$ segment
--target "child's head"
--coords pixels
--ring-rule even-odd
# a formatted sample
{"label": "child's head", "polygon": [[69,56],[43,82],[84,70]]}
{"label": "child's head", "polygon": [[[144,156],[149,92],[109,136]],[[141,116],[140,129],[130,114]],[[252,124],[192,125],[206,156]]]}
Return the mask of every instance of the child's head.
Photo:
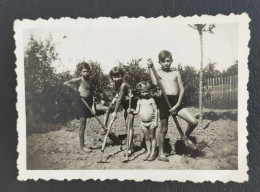
{"label": "child's head", "polygon": [[111,79],[115,82],[119,80],[122,80],[124,76],[125,72],[124,74],[124,70],[120,67],[115,67],[111,69],[109,75]]}
{"label": "child's head", "polygon": [[160,52],[158,56],[159,60],[159,62],[161,65],[163,70],[169,70],[173,60],[172,58],[172,54],[168,51],[166,50],[164,50]]}
{"label": "child's head", "polygon": [[82,62],[78,64],[77,67],[77,72],[79,73],[84,77],[88,77],[89,76],[91,72],[90,71],[90,65],[89,64],[85,62]]}
{"label": "child's head", "polygon": [[142,97],[149,95],[151,87],[150,83],[143,81],[142,81],[138,83],[136,88],[137,88],[138,91]]}

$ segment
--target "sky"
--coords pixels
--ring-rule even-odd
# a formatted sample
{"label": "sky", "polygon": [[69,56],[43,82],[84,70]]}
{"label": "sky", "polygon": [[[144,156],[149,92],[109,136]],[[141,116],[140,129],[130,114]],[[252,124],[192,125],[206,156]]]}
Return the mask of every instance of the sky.
{"label": "sky", "polygon": [[[146,62],[148,58],[152,59],[157,69],[159,67],[158,60],[158,55],[161,50],[167,50],[171,52],[173,56],[173,61],[172,66],[176,66],[180,64],[183,66],[188,65],[192,66],[196,69],[200,69],[200,41],[198,31],[190,27],[186,24],[171,25],[163,22],[159,23],[117,22],[118,21],[106,22],[96,22],[94,20],[79,27],[59,27],[26,29],[24,32],[24,41],[27,46],[31,34],[37,39],[45,40],[51,34],[56,47],[60,60],[52,64],[58,72],[70,70],[72,74],[75,70],[78,62],[91,60],[99,62],[104,72],[108,73],[111,68],[118,65],[119,62],[126,64],[132,60],[142,58],[141,65],[146,67]],[[215,23],[214,34],[207,33],[203,33],[204,49],[204,67],[210,60],[217,63],[216,68],[221,71],[233,65],[234,61],[238,59],[238,24],[232,23]]]}

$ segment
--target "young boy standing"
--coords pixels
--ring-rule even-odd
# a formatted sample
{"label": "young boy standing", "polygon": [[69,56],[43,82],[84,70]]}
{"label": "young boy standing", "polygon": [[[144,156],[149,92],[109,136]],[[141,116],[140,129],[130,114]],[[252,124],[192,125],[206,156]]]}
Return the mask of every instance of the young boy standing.
{"label": "young boy standing", "polygon": [[[184,93],[184,89],[181,77],[179,71],[175,71],[170,68],[173,61],[172,55],[169,51],[163,50],[158,54],[159,62],[160,66],[161,64],[161,68],[157,71],[162,84],[170,101],[170,102],[173,107],[170,110],[165,99],[162,94],[160,100],[160,108],[159,106],[161,124],[161,128],[159,136],[159,155],[158,160],[166,162],[169,162],[169,159],[165,156],[164,149],[165,136],[166,136],[168,129],[168,118],[170,114],[177,115],[183,119],[188,123],[188,126],[185,133],[185,136],[188,137],[192,132],[198,123],[197,119],[185,108],[181,106],[183,98]],[[153,64],[152,60],[148,60],[148,65],[150,77],[153,84],[156,85],[158,84],[151,68]]]}
{"label": "young boy standing", "polygon": [[[86,128],[86,122],[87,118],[91,118],[92,114],[81,100],[82,97],[92,109],[95,113],[95,103],[93,93],[93,85],[91,79],[91,73],[89,64],[85,62],[84,62],[77,64],[77,71],[81,73],[81,77],[76,78],[69,80],[64,83],[64,85],[71,88],[77,92],[79,92],[80,96],[78,99],[79,114],[80,120],[79,138],[80,142],[80,146],[83,151],[87,152],[91,152],[90,148],[85,147],[84,138],[84,132]],[[78,90],[75,85],[76,84],[79,83],[79,85]]]}
{"label": "young boy standing", "polygon": [[156,157],[155,151],[157,144],[155,135],[156,131],[156,129],[158,126],[158,115],[157,106],[154,99],[150,96],[150,84],[146,82],[141,82],[137,84],[137,90],[139,90],[140,94],[140,99],[138,100],[136,110],[130,110],[130,113],[132,113],[135,115],[139,114],[139,115],[141,122],[141,127],[145,137],[145,140],[147,151],[144,156],[143,160],[146,161],[153,161]]}

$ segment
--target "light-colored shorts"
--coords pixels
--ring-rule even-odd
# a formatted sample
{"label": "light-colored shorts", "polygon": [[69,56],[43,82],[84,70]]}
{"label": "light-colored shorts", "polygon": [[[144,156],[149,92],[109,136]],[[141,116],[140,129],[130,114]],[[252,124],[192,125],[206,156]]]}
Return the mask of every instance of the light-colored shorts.
{"label": "light-colored shorts", "polygon": [[149,128],[154,128],[153,125],[153,121],[149,122],[141,122],[141,126],[148,129]]}

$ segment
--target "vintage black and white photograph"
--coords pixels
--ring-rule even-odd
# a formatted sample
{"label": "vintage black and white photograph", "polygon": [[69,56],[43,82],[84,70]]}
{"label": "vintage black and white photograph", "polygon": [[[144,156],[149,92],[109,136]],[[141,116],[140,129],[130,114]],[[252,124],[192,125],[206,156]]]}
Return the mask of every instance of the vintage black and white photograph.
{"label": "vintage black and white photograph", "polygon": [[18,161],[19,179],[105,179],[132,179],[138,181],[148,179],[156,181],[170,180],[187,181],[244,181],[248,179],[247,172],[246,123],[248,94],[246,90],[248,79],[247,59],[249,51],[247,45],[249,40],[248,17],[245,13],[241,15],[164,18],[124,18],[72,19],[26,20],[16,21],[14,26],[16,43],[17,87],[18,99],[17,108],[19,117],[17,127],[19,138],[17,150],[19,154]]}

